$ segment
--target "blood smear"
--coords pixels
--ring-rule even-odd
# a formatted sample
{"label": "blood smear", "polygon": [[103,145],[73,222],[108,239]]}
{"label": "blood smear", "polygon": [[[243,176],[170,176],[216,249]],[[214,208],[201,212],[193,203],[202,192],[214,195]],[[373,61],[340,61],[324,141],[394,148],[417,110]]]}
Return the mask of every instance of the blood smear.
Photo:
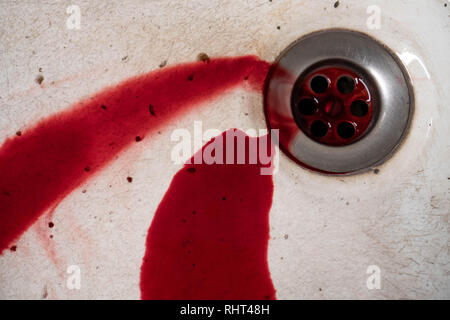
{"label": "blood smear", "polygon": [[[271,175],[261,175],[262,163],[252,164],[236,164],[236,151],[234,164],[186,164],[174,177],[170,186],[156,212],[149,230],[146,245],[146,251],[141,270],[141,298],[146,299],[275,299],[275,290],[271,280],[267,262],[267,251],[269,236],[269,211],[272,203],[273,183]],[[267,136],[259,138],[250,138],[246,136],[246,154],[248,158],[250,140],[268,139]],[[224,160],[229,149],[225,147]],[[225,132],[221,135],[226,144]],[[269,155],[273,156],[273,150]]]}
{"label": "blood smear", "polygon": [[0,253],[6,249],[46,211],[95,174],[129,146],[149,138],[163,125],[193,108],[203,102],[246,82],[249,89],[261,92],[269,64],[253,56],[244,57],[212,59],[208,62],[191,63],[163,69],[133,78],[106,90],[76,104],[66,111],[55,114],[39,122],[34,126],[6,140],[0,148]]}

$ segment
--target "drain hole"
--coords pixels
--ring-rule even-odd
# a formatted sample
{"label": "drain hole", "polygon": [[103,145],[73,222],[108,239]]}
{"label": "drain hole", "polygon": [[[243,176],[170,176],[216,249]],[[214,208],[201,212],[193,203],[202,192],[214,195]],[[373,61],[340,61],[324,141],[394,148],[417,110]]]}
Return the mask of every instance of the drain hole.
{"label": "drain hole", "polygon": [[351,107],[351,112],[354,116],[361,117],[365,116],[368,112],[368,106],[366,102],[360,100],[356,100],[352,102]]}
{"label": "drain hole", "polygon": [[338,89],[340,93],[345,94],[352,92],[355,86],[355,82],[354,82],[353,78],[352,78],[348,76],[343,76],[339,78],[337,82],[337,89]]}
{"label": "drain hole", "polygon": [[355,133],[355,129],[353,125],[351,123],[347,122],[343,122],[338,125],[337,131],[340,137],[344,139],[348,139],[352,137]]}
{"label": "drain hole", "polygon": [[327,90],[328,86],[328,80],[323,76],[316,76],[311,80],[310,85],[312,90],[316,93],[323,93]]}
{"label": "drain hole", "polygon": [[300,113],[304,115],[311,115],[315,113],[316,109],[315,103],[313,99],[307,98],[301,99],[298,105]]}
{"label": "drain hole", "polygon": [[312,134],[313,135],[319,138],[324,137],[328,131],[328,127],[323,121],[317,120],[311,124],[310,130]]}

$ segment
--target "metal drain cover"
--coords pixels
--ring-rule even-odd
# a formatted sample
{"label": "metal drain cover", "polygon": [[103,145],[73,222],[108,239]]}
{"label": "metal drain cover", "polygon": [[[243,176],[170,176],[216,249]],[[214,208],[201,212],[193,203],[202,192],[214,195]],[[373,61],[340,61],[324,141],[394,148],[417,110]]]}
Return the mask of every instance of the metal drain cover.
{"label": "metal drain cover", "polygon": [[271,129],[279,129],[280,148],[292,158],[303,166],[321,172],[333,174],[349,174],[369,169],[383,162],[392,154],[403,138],[409,126],[414,104],[413,93],[408,74],[398,58],[385,46],[363,33],[341,29],[331,29],[310,34],[296,41],[283,51],[272,66],[266,83],[265,100],[265,110],[268,123]]}

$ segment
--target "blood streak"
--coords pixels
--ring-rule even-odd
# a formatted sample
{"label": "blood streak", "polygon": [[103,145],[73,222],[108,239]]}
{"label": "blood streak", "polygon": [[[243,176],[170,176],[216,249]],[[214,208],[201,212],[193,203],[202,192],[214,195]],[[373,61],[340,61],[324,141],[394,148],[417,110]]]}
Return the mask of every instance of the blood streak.
{"label": "blood streak", "polygon": [[212,59],[208,62],[191,63],[163,69],[133,78],[97,94],[76,104],[67,110],[48,117],[27,130],[22,130],[21,134],[7,139],[0,148],[0,251],[1,253],[47,210],[101,169],[129,146],[149,137],[159,128],[171,120],[206,100],[246,82],[249,89],[261,91],[270,64],[252,56],[245,57]]}
{"label": "blood streak", "polygon": [[[234,160],[234,164],[199,164],[185,165],[174,177],[170,186],[156,212],[147,236],[146,251],[141,270],[141,298],[146,299],[275,299],[275,292],[271,280],[267,263],[267,249],[269,237],[269,223],[268,219],[273,193],[272,175],[261,175],[261,164],[237,164]],[[246,136],[246,152],[248,156],[250,138]],[[224,160],[229,149],[225,147]],[[205,150],[208,144],[200,151]]]}

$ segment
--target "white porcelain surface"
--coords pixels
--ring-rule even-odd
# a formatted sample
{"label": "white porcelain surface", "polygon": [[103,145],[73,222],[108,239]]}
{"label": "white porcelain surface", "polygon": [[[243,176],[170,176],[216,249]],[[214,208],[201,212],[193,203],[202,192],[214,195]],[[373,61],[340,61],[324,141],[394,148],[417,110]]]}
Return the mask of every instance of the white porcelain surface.
{"label": "white porcelain surface", "polygon": [[[156,69],[164,59],[170,65],[194,60],[200,51],[213,57],[254,54],[270,62],[290,43],[305,34],[325,28],[338,27],[360,30],[380,40],[397,53],[406,66],[413,81],[416,104],[410,132],[396,154],[379,168],[379,172],[342,177],[323,176],[303,169],[283,155],[274,181],[275,189],[270,219],[269,267],[279,299],[326,298],[450,298],[449,262],[449,145],[450,3],[444,0],[424,1],[374,1],[342,0],[336,9],[333,1],[256,0],[150,1],[77,1],[81,10],[81,30],[66,29],[66,1],[52,4],[29,0],[24,2],[1,1],[0,6],[0,66],[0,141],[44,116],[66,108],[79,99],[134,75]],[[0,298],[43,298],[58,299],[139,298],[139,270],[145,247],[145,237],[153,215],[173,176],[180,167],[170,162],[170,133],[174,128],[183,127],[193,130],[193,120],[203,120],[203,128],[265,128],[261,95],[235,90],[167,127],[155,141],[144,141],[146,148],[132,149],[59,204],[51,218],[47,213],[20,238],[17,252],[5,251],[0,258]],[[80,265],[82,272],[81,290],[68,290],[65,285],[67,265]],[[371,264],[381,268],[381,290],[368,290],[366,269]],[[381,29],[367,29],[367,8],[375,2],[381,10]],[[44,233],[50,218],[56,223],[50,254]],[[42,87],[34,83],[40,67],[44,78]],[[132,185],[123,178],[128,175],[134,176]]]}

